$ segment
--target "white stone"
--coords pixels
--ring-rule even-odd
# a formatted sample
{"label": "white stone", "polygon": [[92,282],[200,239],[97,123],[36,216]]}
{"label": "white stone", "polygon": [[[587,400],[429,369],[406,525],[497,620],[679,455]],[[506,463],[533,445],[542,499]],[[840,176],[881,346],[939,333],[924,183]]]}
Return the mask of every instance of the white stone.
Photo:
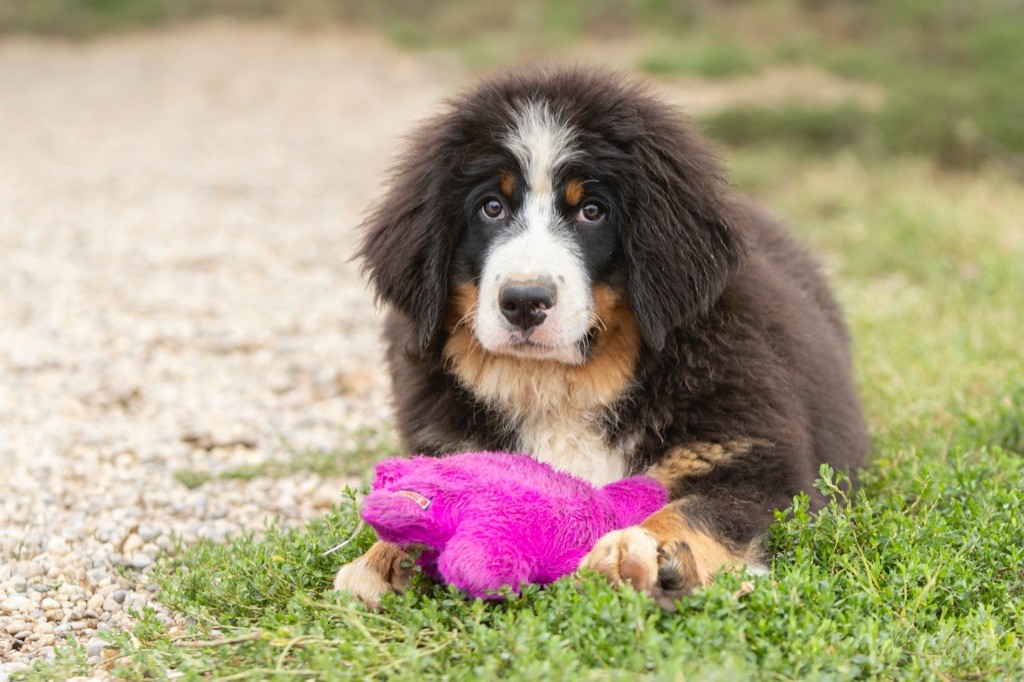
{"label": "white stone", "polygon": [[4,611],[9,613],[26,612],[34,607],[34,603],[26,596],[22,594],[15,594],[5,599],[0,606]]}
{"label": "white stone", "polygon": [[62,555],[68,552],[69,548],[67,541],[63,537],[57,536],[53,536],[48,541],[46,547],[47,551],[52,555]]}
{"label": "white stone", "polygon": [[141,549],[144,544],[143,540],[138,534],[132,533],[125,541],[122,546],[122,553],[129,555],[134,552]]}
{"label": "white stone", "polygon": [[18,619],[12,619],[6,623],[4,628],[8,633],[12,635],[25,629],[27,625],[24,620]]}

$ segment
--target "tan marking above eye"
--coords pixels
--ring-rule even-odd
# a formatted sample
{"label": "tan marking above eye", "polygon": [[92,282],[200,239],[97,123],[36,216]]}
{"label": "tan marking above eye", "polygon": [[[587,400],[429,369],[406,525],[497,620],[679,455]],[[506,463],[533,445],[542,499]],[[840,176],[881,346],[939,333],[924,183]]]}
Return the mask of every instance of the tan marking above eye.
{"label": "tan marking above eye", "polygon": [[584,182],[575,178],[568,181],[565,191],[565,197],[568,204],[574,207],[582,201],[585,191]]}
{"label": "tan marking above eye", "polygon": [[501,180],[501,185],[500,185],[502,193],[507,197],[511,198],[514,188],[514,176],[510,173],[502,173]]}

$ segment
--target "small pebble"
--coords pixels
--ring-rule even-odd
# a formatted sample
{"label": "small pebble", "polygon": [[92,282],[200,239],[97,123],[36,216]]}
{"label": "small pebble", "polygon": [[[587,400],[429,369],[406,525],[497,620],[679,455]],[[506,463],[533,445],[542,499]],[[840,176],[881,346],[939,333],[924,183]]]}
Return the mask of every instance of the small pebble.
{"label": "small pebble", "polygon": [[86,645],[86,655],[89,657],[99,656],[106,645],[104,641],[97,638],[92,638]]}
{"label": "small pebble", "polygon": [[21,612],[29,610],[35,605],[28,597],[21,594],[17,594],[7,598],[0,604],[0,608],[9,613]]}
{"label": "small pebble", "polygon": [[69,547],[65,539],[59,536],[54,536],[49,539],[46,546],[47,552],[53,555],[62,555],[68,553]]}
{"label": "small pebble", "polygon": [[138,534],[132,533],[125,541],[122,546],[122,553],[129,555],[134,552],[141,549],[145,543],[141,537]]}
{"label": "small pebble", "polygon": [[138,534],[141,539],[146,542],[151,542],[161,536],[162,532],[160,528],[152,524],[144,523],[139,526]]}
{"label": "small pebble", "polygon": [[17,619],[12,619],[7,622],[4,629],[10,634],[14,635],[13,634],[21,631],[25,629],[27,624],[23,620]]}
{"label": "small pebble", "polygon": [[[105,580],[110,579],[111,575],[105,567],[101,566],[85,572],[88,578],[90,583],[97,584]],[[116,563],[113,559],[110,563]]]}
{"label": "small pebble", "polygon": [[139,569],[143,569],[149,566],[153,563],[153,558],[149,555],[143,552],[136,552],[129,557],[126,565],[132,568]]}

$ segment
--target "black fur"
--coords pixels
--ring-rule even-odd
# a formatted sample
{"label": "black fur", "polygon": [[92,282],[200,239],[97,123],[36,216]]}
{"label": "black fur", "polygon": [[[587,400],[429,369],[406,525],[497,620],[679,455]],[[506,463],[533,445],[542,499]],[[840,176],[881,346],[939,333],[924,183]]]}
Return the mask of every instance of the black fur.
{"label": "black fur", "polygon": [[514,109],[526,101],[545,101],[574,127],[582,154],[566,172],[595,178],[610,198],[610,238],[586,248],[595,283],[605,284],[626,298],[644,342],[632,385],[603,413],[607,443],[632,443],[630,470],[638,473],[662,461],[676,448],[702,443],[752,442],[743,454],[714,465],[711,471],[671,481],[674,503],[691,524],[737,548],[760,536],[772,521],[772,511],[810,487],[822,462],[850,472],[862,463],[869,443],[851,377],[849,339],[842,317],[815,260],[766,214],[732,195],[714,155],[693,128],[642,86],[604,73],[580,69],[548,72],[529,70],[500,74],[450,103],[448,111],[420,126],[394,174],[390,189],[368,220],[360,255],[379,299],[395,308],[387,329],[399,432],[410,451],[438,454],[460,448],[514,448],[515,426],[501,410],[478,399],[470,387],[460,386],[438,352],[450,330],[445,326],[446,303],[456,286],[476,281],[487,240],[469,228],[481,185],[497,186],[499,172],[515,163],[499,142]]}

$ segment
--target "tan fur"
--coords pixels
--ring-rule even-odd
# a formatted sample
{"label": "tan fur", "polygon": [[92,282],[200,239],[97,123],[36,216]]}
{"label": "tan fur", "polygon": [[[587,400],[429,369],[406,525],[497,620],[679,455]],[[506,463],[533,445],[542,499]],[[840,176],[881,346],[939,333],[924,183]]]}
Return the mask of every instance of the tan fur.
{"label": "tan fur", "polygon": [[514,184],[515,180],[513,174],[505,172],[501,176],[501,188],[502,192],[506,197],[511,198],[514,188]]}
{"label": "tan fur", "polygon": [[575,207],[582,201],[585,191],[584,182],[573,177],[567,184],[565,192],[565,197],[568,205]]}
{"label": "tan fur", "polygon": [[669,505],[647,518],[640,526],[649,532],[656,538],[659,547],[665,547],[671,556],[683,543],[687,546],[695,564],[698,586],[710,585],[716,573],[722,569],[732,569],[747,565],[754,566],[760,562],[755,545],[746,551],[738,553],[730,549],[713,537],[694,528],[687,523],[677,505]]}
{"label": "tan fur", "polygon": [[478,289],[473,285],[464,285],[453,294],[447,319],[454,326],[443,353],[462,383],[479,395],[522,412],[538,409],[545,411],[564,409],[567,405],[576,410],[590,409],[612,403],[626,388],[632,379],[640,348],[639,334],[635,320],[619,296],[603,285],[594,288],[595,324],[598,328],[598,337],[592,354],[584,364],[577,365],[492,354],[483,348],[472,333],[472,313],[477,303]]}
{"label": "tan fur", "polygon": [[683,479],[705,475],[711,471],[720,463],[748,452],[757,443],[748,439],[739,439],[722,444],[714,443],[697,443],[671,450],[664,459],[649,469],[647,473],[669,487],[675,482]]}
{"label": "tan fur", "polygon": [[472,331],[473,312],[477,304],[478,288],[467,284],[456,290],[451,297],[447,317],[451,333],[443,351],[449,366],[466,388],[504,413],[518,426],[522,441],[519,446],[541,460],[599,483],[606,483],[625,476],[625,452],[609,452],[598,423],[602,409],[614,402],[631,384],[640,349],[640,338],[635,319],[622,298],[604,285],[593,289],[593,323],[598,332],[594,348],[585,363],[578,365],[493,354],[483,348]]}
{"label": "tan fur", "polygon": [[365,554],[340,569],[334,578],[334,589],[348,591],[372,608],[379,608],[382,596],[389,592],[402,592],[409,584],[412,574],[411,569],[403,565],[410,557],[396,545],[378,540]]}

